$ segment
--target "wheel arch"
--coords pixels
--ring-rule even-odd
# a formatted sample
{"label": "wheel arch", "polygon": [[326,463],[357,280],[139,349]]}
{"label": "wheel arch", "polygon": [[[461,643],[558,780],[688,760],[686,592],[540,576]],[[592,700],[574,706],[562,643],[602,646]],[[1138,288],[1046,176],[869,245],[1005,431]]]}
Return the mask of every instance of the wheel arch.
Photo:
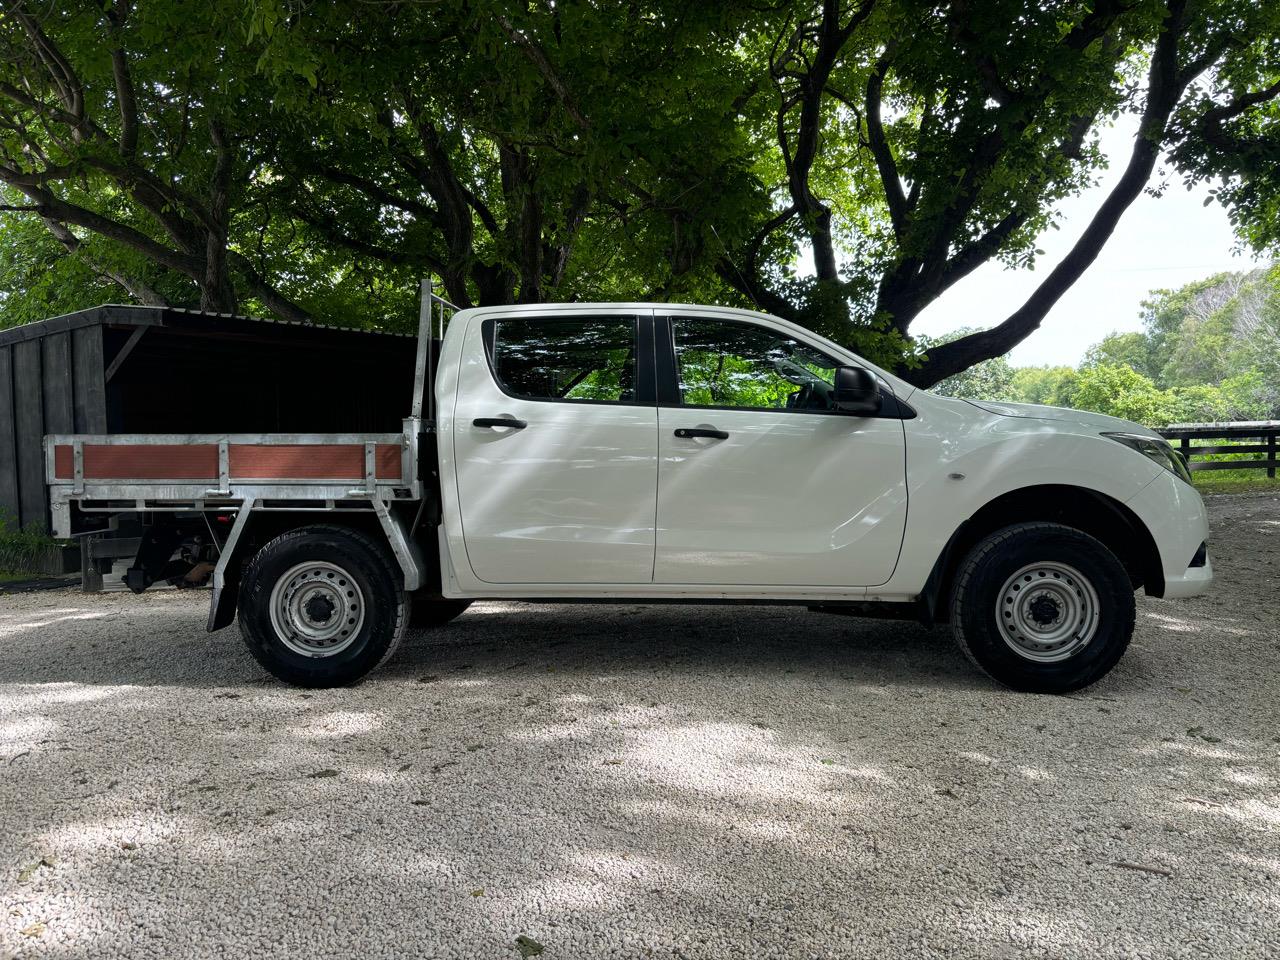
{"label": "wheel arch", "polygon": [[215,576],[206,631],[214,632],[231,624],[235,618],[238,604],[240,576],[243,569],[261,549],[276,538],[292,530],[310,526],[328,526],[349,529],[386,544],[406,577],[406,589],[420,589],[431,574],[430,565],[424,561],[423,553],[408,535],[408,523],[389,509],[384,516],[379,510],[326,512],[297,510],[262,510],[249,507],[243,531],[223,549],[229,549],[221,581]]}
{"label": "wheel arch", "polygon": [[1164,573],[1157,545],[1152,535],[1140,518],[1121,502],[1097,490],[1068,484],[1044,484],[1021,488],[1001,494],[984,504],[955,530],[934,565],[921,596],[922,618],[930,623],[946,620],[958,567],[971,548],[991,533],[1014,524],[1028,522],[1052,522],[1067,525],[1093,536],[1110,549],[1124,566],[1135,589],[1142,587],[1149,596],[1160,597],[1164,592]]}

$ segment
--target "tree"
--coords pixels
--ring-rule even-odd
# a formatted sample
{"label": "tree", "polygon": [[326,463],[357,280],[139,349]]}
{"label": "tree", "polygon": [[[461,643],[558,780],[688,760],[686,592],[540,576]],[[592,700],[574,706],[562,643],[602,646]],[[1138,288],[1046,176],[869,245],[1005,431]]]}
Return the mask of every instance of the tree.
{"label": "tree", "polygon": [[[263,123],[271,102],[263,84],[254,82],[254,59],[236,42],[238,5],[226,0],[197,5],[76,2],[58,6],[13,0],[0,18],[0,180],[9,196],[23,199],[6,207],[38,217],[58,243],[93,272],[122,286],[135,301],[152,304],[169,302],[162,286],[172,276],[197,289],[200,306],[215,311],[235,311],[240,287],[280,316],[303,320],[306,314],[279,292],[230,241],[233,223],[270,125]],[[91,236],[108,242],[109,250],[88,241]]]}
{"label": "tree", "polygon": [[312,6],[299,16],[277,16],[279,3],[257,2],[254,33],[263,41],[262,63],[276,90],[275,103],[306,124],[309,135],[283,143],[277,166],[281,174],[266,193],[272,214],[292,219],[313,243],[411,273],[439,275],[450,299],[461,306],[591,298],[714,297],[705,268],[708,224],[732,224],[766,207],[766,199],[745,168],[752,152],[734,104],[751,89],[753,65],[735,54],[732,46],[758,14],[739,15],[735,3],[649,3],[598,11],[589,5],[521,5],[487,2],[379,5],[343,3]]}
{"label": "tree", "polygon": [[1254,369],[1280,373],[1280,364],[1274,359],[1280,350],[1280,269],[1219,274],[1174,290],[1157,290],[1143,304],[1143,318],[1151,354],[1150,374],[1161,386],[1188,387],[1205,384],[1216,385]]}
{"label": "tree", "polygon": [[[9,1],[0,23],[0,188],[9,211],[38,221],[80,267],[143,303],[198,303],[210,309],[262,308],[283,317],[389,325],[408,314],[413,279],[434,272],[459,306],[571,298],[736,300],[806,323],[927,386],[1005,352],[1028,335],[1095,258],[1129,204],[1149,185],[1163,151],[1185,178],[1238,177],[1219,193],[1250,239],[1245,220],[1268,212],[1266,188],[1242,183],[1272,170],[1280,5],[1218,0],[1086,0],[1030,5],[1020,0],[784,0],[770,5],[652,0],[617,5],[449,0],[420,3],[128,0]],[[1056,202],[1088,184],[1101,162],[1096,131],[1123,111],[1138,115],[1141,126],[1122,174],[1078,242],[1023,306],[1001,322],[921,353],[910,329],[921,310],[986,261],[1032,266],[1037,234],[1053,225]],[[803,251],[812,251],[812,276],[797,266]]]}
{"label": "tree", "polygon": [[88,304],[107,301],[118,297],[117,288],[112,281],[89,267],[84,258],[67,257],[65,250],[40,221],[7,213],[0,213],[0,317],[0,328],[38,320],[73,310]]}
{"label": "tree", "polygon": [[1158,379],[1159,371],[1154,362],[1153,349],[1150,338],[1143,332],[1110,333],[1103,340],[1087,349],[1082,363],[1083,367],[1095,366],[1100,364],[1121,365],[1127,366],[1154,380]]}
{"label": "tree", "polygon": [[[773,215],[760,221],[751,240],[720,264],[721,276],[754,302],[849,342],[870,330],[890,338],[889,350],[905,342],[916,315],[950,286],[993,257],[1018,266],[1034,262],[1034,236],[1052,223],[1054,202],[1079,189],[1099,163],[1094,129],[1122,110],[1137,113],[1141,122],[1125,169],[1070,252],[1019,309],[995,326],[938,346],[904,377],[926,386],[1009,349],[1034,331],[1051,308],[1092,263],[1131,203],[1146,189],[1162,151],[1171,149],[1186,162],[1201,158],[1194,177],[1231,167],[1231,150],[1273,151],[1272,142],[1258,137],[1222,145],[1220,153],[1197,152],[1194,141],[1212,135],[1215,118],[1228,118],[1239,130],[1266,123],[1274,107],[1280,6],[1227,0],[1027,5],[1019,0],[950,3],[827,0],[789,6],[787,26],[773,40],[769,56],[775,156],[759,166],[775,201]],[[813,246],[814,278],[801,284],[782,266],[802,242]],[[1146,61],[1145,79],[1135,84],[1133,73],[1140,60]]]}
{"label": "tree", "polygon": [[1065,366],[1017,367],[1010,385],[1010,398],[1022,402],[1067,407],[1073,407],[1078,384],[1078,375],[1075,369]]}
{"label": "tree", "polygon": [[1174,394],[1161,390],[1148,378],[1126,366],[1105,364],[1100,364],[1080,371],[1073,407],[1089,410],[1152,426],[1163,426],[1177,419],[1177,402]]}

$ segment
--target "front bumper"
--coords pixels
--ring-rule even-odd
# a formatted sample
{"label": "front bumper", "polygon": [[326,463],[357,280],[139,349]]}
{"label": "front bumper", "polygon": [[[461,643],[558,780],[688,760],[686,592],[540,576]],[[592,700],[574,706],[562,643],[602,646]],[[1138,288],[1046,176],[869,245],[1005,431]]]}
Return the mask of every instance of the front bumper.
{"label": "front bumper", "polygon": [[1200,567],[1189,567],[1179,576],[1170,576],[1166,571],[1163,597],[1167,599],[1176,599],[1196,596],[1206,593],[1213,579],[1213,570],[1211,561],[1206,558],[1205,564]]}
{"label": "front bumper", "polygon": [[1125,504],[1142,520],[1154,540],[1159,553],[1164,580],[1164,589],[1160,596],[1167,598],[1184,598],[1207,593],[1213,579],[1212,563],[1206,554],[1203,565],[1191,566],[1200,548],[1208,539],[1208,519],[1202,498],[1194,488],[1170,474],[1162,472]]}

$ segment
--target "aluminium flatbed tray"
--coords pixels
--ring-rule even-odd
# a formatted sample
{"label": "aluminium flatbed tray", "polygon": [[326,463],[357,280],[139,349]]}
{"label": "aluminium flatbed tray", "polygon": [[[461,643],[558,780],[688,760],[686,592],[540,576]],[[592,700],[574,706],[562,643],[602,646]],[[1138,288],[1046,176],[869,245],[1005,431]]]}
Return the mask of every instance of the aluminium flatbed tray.
{"label": "aluminium flatbed tray", "polygon": [[417,473],[418,421],[410,420],[401,434],[294,434],[97,435],[53,434],[45,439],[45,462],[55,536],[71,536],[71,505],[84,512],[131,512],[216,509],[254,502],[259,508],[291,508],[338,509],[422,498],[422,488]]}

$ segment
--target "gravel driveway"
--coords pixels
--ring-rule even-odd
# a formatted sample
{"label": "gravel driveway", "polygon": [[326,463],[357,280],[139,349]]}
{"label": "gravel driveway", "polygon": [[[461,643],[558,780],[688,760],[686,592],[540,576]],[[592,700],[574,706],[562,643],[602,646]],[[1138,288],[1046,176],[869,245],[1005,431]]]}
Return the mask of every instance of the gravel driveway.
{"label": "gravel driveway", "polygon": [[356,689],[304,692],[272,682],[244,652],[235,629],[205,635],[206,593],[86,596],[66,590],[0,598],[0,958],[357,957],[560,958],[901,957],[1275,957],[1280,946],[1280,598],[1280,497],[1212,497],[1216,595],[1168,604],[1140,598],[1138,632],[1128,656],[1108,679],[1079,695],[1057,698],[1007,693],[978,676],[939,629],[798,612],[788,608],[479,605],[438,634],[415,634],[392,663]]}

